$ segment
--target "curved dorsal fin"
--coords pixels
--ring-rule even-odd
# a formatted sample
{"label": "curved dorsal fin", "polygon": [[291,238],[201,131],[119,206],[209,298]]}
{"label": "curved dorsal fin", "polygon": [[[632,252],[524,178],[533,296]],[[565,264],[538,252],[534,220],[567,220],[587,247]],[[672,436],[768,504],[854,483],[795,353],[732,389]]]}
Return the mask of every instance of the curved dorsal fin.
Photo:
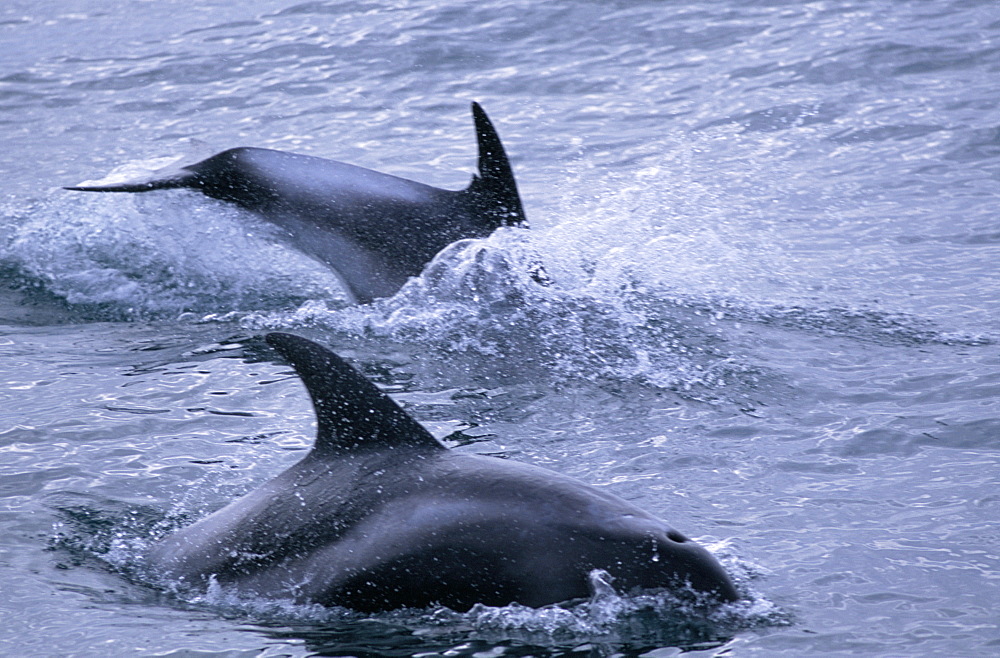
{"label": "curved dorsal fin", "polygon": [[343,452],[356,450],[389,449],[396,447],[424,447],[444,450],[443,446],[422,426],[389,397],[332,351],[314,342],[294,335],[282,333],[269,333],[264,339],[292,364],[311,396],[317,417],[318,430],[313,452]]}
{"label": "curved dorsal fin", "polygon": [[478,163],[479,175],[475,176],[467,192],[475,196],[479,202],[480,210],[496,227],[505,226],[526,226],[527,222],[511,167],[504,148],[494,127],[482,107],[476,102],[471,102],[477,138],[479,154]]}

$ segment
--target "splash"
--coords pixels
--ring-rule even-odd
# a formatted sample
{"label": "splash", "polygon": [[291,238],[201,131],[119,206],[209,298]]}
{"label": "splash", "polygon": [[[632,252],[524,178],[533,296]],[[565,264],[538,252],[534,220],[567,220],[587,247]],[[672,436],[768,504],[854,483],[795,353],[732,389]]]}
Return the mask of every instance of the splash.
{"label": "splash", "polygon": [[100,196],[64,195],[6,212],[7,226],[14,226],[0,255],[0,266],[13,273],[14,283],[41,288],[73,305],[82,319],[130,320],[175,317],[181,313],[278,308],[316,298],[344,304],[345,299],[334,274],[279,242],[270,226],[251,214],[211,200],[196,199],[186,192],[170,192],[161,194]]}

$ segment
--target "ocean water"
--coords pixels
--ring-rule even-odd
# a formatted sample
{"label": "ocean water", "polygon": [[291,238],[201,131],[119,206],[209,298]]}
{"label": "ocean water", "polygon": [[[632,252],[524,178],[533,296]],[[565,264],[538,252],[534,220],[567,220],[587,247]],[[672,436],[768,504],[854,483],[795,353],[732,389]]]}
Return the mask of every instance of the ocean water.
{"label": "ocean water", "polygon": [[[673,656],[993,656],[1000,653],[1000,213],[1000,8],[995,1],[673,2],[183,1],[7,0],[0,6],[0,504],[0,654],[23,656]],[[561,471],[634,501],[710,547],[732,572],[746,600],[722,610],[688,608],[663,595],[629,596],[597,586],[592,600],[544,609],[409,610],[375,616],[235,598],[216,588],[181,600],[143,579],[142,557],[155,538],[224,504],[299,460],[312,441],[313,420],[305,390],[260,344],[271,329],[299,332],[329,344],[368,374],[454,449],[500,455]],[[392,299],[350,308],[332,273],[288,246],[271,226],[245,212],[187,191],[88,196],[60,186],[195,160],[232,146],[261,146],[332,158],[452,189],[466,186],[475,161],[471,100],[489,112],[510,154],[531,227],[452,245]],[[541,261],[553,283],[541,287],[528,272]]]}

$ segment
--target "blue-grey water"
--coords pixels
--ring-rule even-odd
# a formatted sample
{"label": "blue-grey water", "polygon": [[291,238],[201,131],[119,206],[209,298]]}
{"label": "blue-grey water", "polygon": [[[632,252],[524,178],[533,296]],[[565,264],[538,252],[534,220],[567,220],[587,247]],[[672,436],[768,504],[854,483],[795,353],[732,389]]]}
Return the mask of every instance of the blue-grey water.
{"label": "blue-grey water", "polygon": [[[452,2],[3,0],[0,17],[0,654],[15,656],[425,656],[746,655],[995,656],[1000,651],[1000,7],[995,0],[799,2],[704,1]],[[568,473],[634,501],[710,547],[738,580],[745,602],[719,611],[688,609],[665,597],[600,594],[573,607],[406,611],[374,616],[234,598],[217,589],[181,599],[144,581],[141,560],[150,541],[250,490],[302,456],[312,440],[312,413],[302,385],[260,348],[259,336],[273,328],[322,339],[364,370],[455,449],[503,455]],[[64,184],[136,173],[239,145],[270,147],[337,159],[456,190],[467,184],[475,159],[471,100],[488,110],[510,152],[531,226],[452,246],[393,298],[365,307],[346,307],[334,275],[289,247],[264,221],[190,191],[95,196],[60,190]],[[554,283],[543,288],[527,272],[540,260]]]}

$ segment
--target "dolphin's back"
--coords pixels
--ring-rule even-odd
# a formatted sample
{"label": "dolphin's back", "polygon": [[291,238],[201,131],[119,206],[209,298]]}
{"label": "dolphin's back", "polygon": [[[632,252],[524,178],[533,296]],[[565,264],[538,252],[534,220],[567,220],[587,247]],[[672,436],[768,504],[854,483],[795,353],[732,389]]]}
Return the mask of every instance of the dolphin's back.
{"label": "dolphin's back", "polygon": [[438,203],[452,193],[414,181],[334,160],[261,148],[239,147],[224,151],[187,168],[195,177],[188,184],[209,196],[234,203],[253,210],[265,209],[276,204],[322,209],[329,213],[337,209],[349,211],[351,207],[378,202],[390,205]]}
{"label": "dolphin's back", "polygon": [[[531,606],[540,606],[590,595],[589,573],[594,569],[607,569],[625,591],[634,587],[666,587],[677,584],[674,572],[648,559],[658,536],[672,531],[668,525],[620,499],[607,497],[578,481],[525,465],[472,455],[444,452],[415,464],[389,487],[382,481],[381,505],[331,545],[295,561],[295,570],[327,576],[314,578],[302,588],[308,599],[368,611],[439,604],[463,611],[477,603],[500,606],[515,602]],[[692,556],[703,549],[691,543]],[[251,579],[263,586],[260,573]]]}

